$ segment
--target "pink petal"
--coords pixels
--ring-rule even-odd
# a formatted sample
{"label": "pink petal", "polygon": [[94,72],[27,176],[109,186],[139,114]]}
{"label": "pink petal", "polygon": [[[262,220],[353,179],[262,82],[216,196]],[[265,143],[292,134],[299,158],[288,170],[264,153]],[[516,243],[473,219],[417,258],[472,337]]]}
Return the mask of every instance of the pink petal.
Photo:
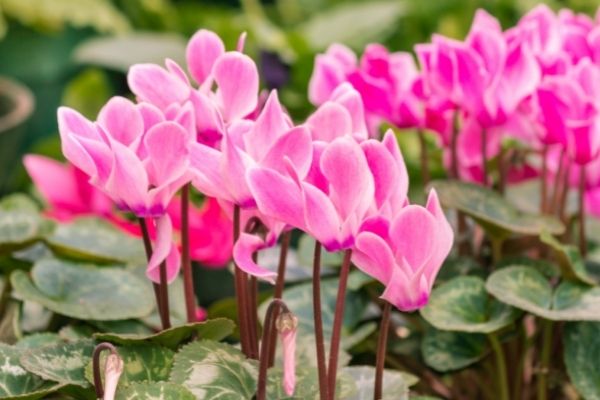
{"label": "pink petal", "polygon": [[226,121],[230,122],[235,119],[242,118],[251,113],[256,107],[258,100],[259,81],[257,68],[253,60],[243,54],[236,52],[228,52],[221,56],[215,63],[213,69],[214,78],[218,86],[217,95],[221,103],[223,116]]}
{"label": "pink petal", "polygon": [[288,396],[293,396],[296,383],[295,369],[296,363],[295,357],[296,347],[297,328],[290,328],[292,329],[287,329],[279,334],[282,343],[283,363],[283,386],[285,391]]}
{"label": "pink petal", "polygon": [[180,267],[180,259],[179,254],[176,248],[173,244],[173,230],[171,221],[169,215],[164,215],[156,219],[156,228],[157,236],[154,244],[152,256],[148,263],[146,274],[149,279],[156,283],[160,283],[160,267],[161,263],[166,262],[167,272],[167,282],[170,283],[176,278]]}
{"label": "pink petal", "polygon": [[58,110],[58,124],[61,140],[62,154],[73,164],[82,170],[90,177],[96,175],[96,167],[93,160],[81,145],[77,137],[84,137],[96,140],[101,140],[97,131],[94,125],[84,117],[76,111],[66,107],[60,107]]}
{"label": "pink petal", "polygon": [[227,200],[231,199],[221,175],[222,153],[206,145],[194,143],[190,145],[190,153],[191,169],[194,174],[193,185],[197,189],[203,194],[207,196],[214,197]]}
{"label": "pink petal", "polygon": [[320,162],[322,172],[330,184],[330,194],[331,200],[336,207],[342,220],[346,219],[350,214],[355,213],[361,217],[368,207],[374,196],[374,185],[373,178],[370,173],[366,158],[359,145],[351,138],[339,138],[327,146],[323,152]]}
{"label": "pink petal", "polygon": [[450,252],[452,248],[454,238],[454,234],[452,228],[447,219],[441,207],[436,191],[433,188],[430,192],[427,200],[426,209],[432,214],[436,221],[437,225],[437,232],[435,236],[435,250],[429,259],[427,268],[424,273],[430,286],[432,285],[443,262]]}
{"label": "pink petal", "polygon": [[211,73],[214,63],[225,51],[225,47],[222,41],[218,35],[211,31],[201,29],[193,35],[188,44],[186,50],[186,58],[189,70],[192,76],[199,84],[203,83]]}
{"label": "pink petal", "polygon": [[143,165],[132,150],[118,142],[114,141],[111,145],[114,156],[110,174],[106,183],[105,190],[115,201],[119,207],[132,211],[139,217],[147,216],[148,211],[146,206],[147,192],[149,184],[147,175]]}
{"label": "pink petal", "polygon": [[400,211],[392,223],[390,230],[390,237],[392,241],[396,260],[402,258],[406,260],[409,268],[416,272],[428,261],[436,250],[436,244],[435,239],[438,232],[436,220],[428,210],[420,206],[414,205],[408,205]]}
{"label": "pink petal", "polygon": [[303,211],[303,202],[301,190],[294,181],[273,170],[262,168],[253,168],[248,171],[247,178],[248,184],[256,202],[257,206],[261,213],[279,220],[289,225],[302,229],[305,227]]}
{"label": "pink petal", "polygon": [[400,173],[397,167],[396,161],[384,145],[380,142],[373,140],[369,140],[362,143],[361,146],[365,154],[369,167],[374,179],[375,187],[375,201],[378,208],[382,207],[384,203],[388,201],[393,192],[398,186],[405,184],[400,179]]}
{"label": "pink petal", "polygon": [[144,144],[149,156],[148,161],[149,183],[154,186],[157,187],[177,179],[186,172],[189,164],[189,156],[190,132],[184,129],[176,123],[167,121],[156,125],[147,132],[144,138]]}
{"label": "pink petal", "polygon": [[343,83],[335,89],[331,96],[331,101],[335,102],[343,106],[349,112],[352,122],[352,132],[357,140],[362,140],[367,139],[368,133],[365,121],[365,114],[363,101],[359,92],[354,89],[349,83]]}
{"label": "pink petal", "polygon": [[347,109],[341,105],[333,102],[326,102],[321,106],[311,115],[307,119],[306,124],[310,129],[312,134],[313,140],[318,140],[330,142],[344,135],[350,135],[353,133],[352,128],[352,118]]}
{"label": "pink petal", "polygon": [[414,311],[423,307],[427,304],[430,293],[429,284],[423,275],[419,275],[407,276],[404,272],[406,267],[401,264],[393,269],[392,277],[387,284],[384,292],[381,297],[389,302],[401,311],[408,312]]}
{"label": "pink petal", "polygon": [[155,105],[162,110],[166,109],[170,104],[185,101],[189,96],[191,88],[183,82],[177,76],[154,64],[136,64],[130,68],[127,78],[130,89],[140,100],[149,102]]}
{"label": "pink petal", "polygon": [[257,251],[265,247],[265,242],[258,236],[242,233],[237,241],[234,245],[233,254],[234,259],[238,267],[248,274],[274,284],[277,274],[274,272],[261,267],[255,263],[252,256]]}
{"label": "pink petal", "polygon": [[328,49],[326,54],[317,55],[313,72],[309,84],[309,99],[312,104],[317,105],[321,104],[328,100],[335,89],[339,84],[346,80],[346,75],[356,68],[356,55],[348,48],[343,45],[337,44],[332,44]]}
{"label": "pink petal", "polygon": [[392,251],[387,243],[379,236],[370,232],[362,232],[357,237],[355,243],[355,250],[352,255],[352,261],[360,270],[376,279],[385,285],[391,279],[392,273],[396,263]]}
{"label": "pink petal", "polygon": [[307,183],[302,183],[304,207],[304,215],[307,229],[306,231],[322,244],[328,251],[336,251],[342,249],[342,244],[340,238],[341,222],[337,212],[329,197],[317,188]]}
{"label": "pink petal", "polygon": [[107,104],[100,110],[98,117],[98,123],[104,130],[108,134],[115,140],[127,146],[131,144],[143,134],[144,130],[144,120],[133,102],[123,97],[115,96],[109,100]]}
{"label": "pink petal", "polygon": [[249,153],[255,160],[261,160],[277,139],[291,128],[291,124],[288,117],[280,103],[278,98],[277,91],[273,90],[270,94],[252,129],[244,137],[244,142]]}
{"label": "pink petal", "polygon": [[271,146],[268,152],[259,164],[267,168],[271,168],[280,172],[284,172],[285,168],[283,161],[285,156],[291,163],[291,164],[300,177],[306,176],[311,165],[312,157],[312,142],[310,134],[307,128],[303,126],[299,126],[292,129],[278,138]]}
{"label": "pink petal", "polygon": [[137,106],[139,113],[143,119],[144,125],[144,131],[148,131],[152,127],[160,122],[165,120],[163,113],[155,106],[149,103],[138,103]]}
{"label": "pink petal", "polygon": [[222,148],[224,162],[221,166],[221,174],[226,185],[236,204],[242,207],[254,206],[254,201],[247,185],[245,177],[247,169],[252,165],[253,161],[240,149],[232,143],[232,141],[227,134],[224,137]]}
{"label": "pink petal", "polygon": [[179,78],[186,86],[189,86],[190,84],[188,77],[183,69],[175,61],[169,58],[168,58],[166,59],[165,60],[165,65],[168,71],[172,74]]}
{"label": "pink petal", "polygon": [[193,91],[191,98],[196,117],[197,140],[198,142],[212,147],[220,140],[225,129],[224,127],[224,123],[215,103],[204,94],[198,91]]}

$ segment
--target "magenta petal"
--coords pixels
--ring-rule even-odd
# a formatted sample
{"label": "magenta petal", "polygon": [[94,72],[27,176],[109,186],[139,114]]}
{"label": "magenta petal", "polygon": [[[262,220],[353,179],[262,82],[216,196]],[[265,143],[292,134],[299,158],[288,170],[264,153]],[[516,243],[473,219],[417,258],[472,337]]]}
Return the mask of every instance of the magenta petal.
{"label": "magenta petal", "polygon": [[414,311],[423,307],[427,304],[430,293],[429,284],[423,275],[407,276],[404,272],[404,265],[398,265],[393,271],[392,276],[387,284],[384,292],[381,297],[389,302],[401,311],[408,312]]}
{"label": "magenta petal", "polygon": [[248,184],[261,213],[279,220],[289,225],[302,229],[305,227],[302,203],[302,194],[300,189],[294,181],[286,177],[275,171],[264,168],[253,168],[248,171],[247,176]]}
{"label": "magenta petal", "polygon": [[98,123],[113,139],[118,141],[124,145],[128,146],[138,139],[142,135],[144,128],[144,120],[133,102],[123,97],[115,96],[109,100],[107,104],[100,110],[98,117]]}
{"label": "magenta petal", "polygon": [[154,243],[152,256],[148,263],[146,275],[152,281],[156,283],[160,283],[160,267],[161,263],[166,262],[167,270],[167,282],[170,283],[176,278],[180,267],[179,254],[173,243],[173,229],[170,217],[166,214],[156,219],[156,230],[157,234],[155,243]]}
{"label": "magenta petal", "polygon": [[200,143],[212,146],[220,140],[225,129],[224,127],[224,123],[216,105],[208,96],[198,91],[193,91],[191,98],[196,117],[197,140]]}
{"label": "magenta petal", "polygon": [[360,270],[376,279],[385,285],[391,279],[392,271],[395,266],[394,256],[388,244],[379,236],[370,232],[362,232],[356,237],[355,244],[356,249],[353,253],[352,261]]}
{"label": "magenta petal", "polygon": [[184,174],[189,164],[189,148],[191,136],[190,132],[184,129],[176,123],[167,121],[156,125],[147,132],[144,138],[144,144],[149,156],[148,161],[149,165],[148,167],[150,184],[156,187],[161,186],[178,178]]}
{"label": "magenta petal", "polygon": [[321,169],[330,184],[330,196],[333,203],[336,207],[342,220],[346,219],[350,214],[355,213],[361,217],[372,201],[374,194],[374,185],[373,178],[369,171],[369,167],[365,156],[359,144],[349,138],[339,138],[326,147],[320,159]]}
{"label": "magenta petal", "polygon": [[132,150],[118,142],[112,142],[113,158],[113,162],[110,175],[107,180],[105,188],[107,192],[117,203],[118,207],[129,209],[140,217],[146,216],[148,212],[146,203],[149,184],[147,175],[143,165],[136,155]]}
{"label": "magenta petal", "polygon": [[234,245],[233,254],[234,259],[238,267],[248,274],[273,284],[275,283],[276,273],[261,267],[255,263],[252,256],[257,251],[265,247],[265,243],[260,237],[252,235],[246,233],[242,233],[237,241]]}
{"label": "magenta petal", "polygon": [[129,86],[131,90],[140,100],[149,102],[164,110],[172,103],[178,103],[186,100],[189,96],[191,88],[183,82],[177,76],[154,64],[136,64],[131,67],[127,77]]}
{"label": "magenta petal", "polygon": [[201,29],[192,36],[188,43],[186,50],[186,58],[189,70],[192,76],[199,84],[203,83],[211,73],[214,63],[225,51],[225,46],[218,35],[211,31]]}
{"label": "magenta petal", "polygon": [[242,118],[251,113],[256,107],[258,100],[259,79],[257,68],[253,60],[243,54],[236,52],[228,52],[221,56],[215,63],[213,69],[214,78],[218,86],[217,95],[221,103],[223,116],[226,121],[230,122],[235,119]]}

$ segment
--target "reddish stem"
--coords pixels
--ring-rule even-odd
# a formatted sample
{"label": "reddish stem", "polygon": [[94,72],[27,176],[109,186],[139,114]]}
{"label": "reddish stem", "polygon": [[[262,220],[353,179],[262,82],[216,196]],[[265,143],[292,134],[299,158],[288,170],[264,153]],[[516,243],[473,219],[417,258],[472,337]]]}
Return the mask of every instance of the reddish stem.
{"label": "reddish stem", "polygon": [[[285,270],[288,250],[291,239],[291,230],[290,230],[282,234],[282,239],[281,244],[278,268],[277,278],[274,290],[274,299],[281,299],[283,294],[283,290],[285,285]],[[269,361],[268,366],[271,367],[274,365],[275,352],[275,348],[271,347],[269,354]],[[275,310],[276,315],[279,311]],[[278,317],[275,315],[275,319]]]}
{"label": "reddish stem", "polygon": [[585,214],[585,196],[586,174],[586,165],[580,165],[579,190],[579,243],[580,251],[583,258],[587,255],[587,245],[585,221],[586,221]]}
{"label": "reddish stem", "polygon": [[382,398],[383,392],[383,380],[384,368],[387,345],[390,324],[391,308],[391,304],[386,300],[383,309],[382,318],[380,326],[376,358],[375,382],[374,387],[374,400],[378,400]]}
{"label": "reddish stem", "polygon": [[[238,313],[238,322],[240,333],[240,339],[242,351],[248,358],[250,355],[250,345],[249,341],[247,311],[245,299],[246,299],[247,279],[246,275],[237,265],[234,260],[234,281],[236,298],[236,302]],[[234,205],[233,220],[233,226],[234,246],[240,235],[240,222],[241,218],[240,213],[240,208],[238,205]]]}
{"label": "reddish stem", "polygon": [[327,377],[327,368],[325,360],[324,333],[323,333],[320,286],[321,252],[321,244],[317,241],[315,244],[313,264],[313,282],[312,286],[313,292],[313,307],[314,325],[316,348],[316,355],[317,359],[320,400],[329,400],[329,391]]}
{"label": "reddish stem", "polygon": [[190,253],[190,241],[189,220],[190,184],[186,184],[182,189],[181,196],[181,233],[182,255],[182,264],[185,300],[187,316],[188,322],[196,322],[196,302],[194,288],[194,284]]}

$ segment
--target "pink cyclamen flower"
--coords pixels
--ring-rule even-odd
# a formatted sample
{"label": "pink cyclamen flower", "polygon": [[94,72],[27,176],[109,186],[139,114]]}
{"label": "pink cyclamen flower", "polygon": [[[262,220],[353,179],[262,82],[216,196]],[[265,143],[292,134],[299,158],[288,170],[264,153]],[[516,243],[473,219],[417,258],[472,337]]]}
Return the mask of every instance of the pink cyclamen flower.
{"label": "pink cyclamen flower", "polygon": [[298,321],[297,317],[290,312],[283,312],[278,318],[276,322],[276,326],[282,344],[283,352],[283,385],[285,393],[291,397],[294,393],[296,382],[295,369],[296,363],[295,356]]}
{"label": "pink cyclamen flower", "polygon": [[376,218],[365,223],[356,238],[352,260],[357,267],[385,285],[385,292],[380,296],[402,311],[413,311],[426,305],[437,274],[444,260],[451,250],[453,239],[452,229],[445,217],[438,200],[436,193],[431,191],[426,206],[408,205],[403,208],[391,219]]}
{"label": "pink cyclamen flower", "polygon": [[137,105],[122,97],[114,97],[101,109],[96,122],[91,122],[74,110],[64,107],[59,108],[58,117],[63,153],[67,159],[88,176],[90,183],[100,189],[113,200],[120,209],[132,212],[140,218],[153,218],[157,225],[157,237],[152,257],[148,264],[147,276],[155,282],[159,281],[159,265],[166,259],[168,266],[168,280],[172,281],[176,277],[179,267],[179,253],[172,240],[172,224],[167,212],[167,207],[174,195],[191,177],[189,171],[189,145],[192,139],[193,115],[189,104],[183,107],[169,120],[157,108],[145,103]]}

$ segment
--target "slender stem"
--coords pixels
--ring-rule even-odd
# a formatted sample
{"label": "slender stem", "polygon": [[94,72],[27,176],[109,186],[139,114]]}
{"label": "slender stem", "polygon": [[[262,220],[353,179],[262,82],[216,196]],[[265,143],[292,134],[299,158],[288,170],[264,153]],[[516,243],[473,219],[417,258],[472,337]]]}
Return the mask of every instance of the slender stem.
{"label": "slender stem", "polygon": [[454,114],[453,125],[453,129],[452,133],[450,146],[451,156],[451,174],[453,179],[460,179],[459,172],[458,148],[458,144],[459,126],[458,127],[459,120],[459,114],[457,110]]}
{"label": "slender stem", "polygon": [[391,309],[391,304],[385,300],[379,334],[376,357],[375,383],[374,386],[374,400],[378,400],[382,398],[383,394],[383,381],[384,367],[390,323]]}
{"label": "slender stem", "polygon": [[[250,354],[248,328],[245,298],[246,298],[247,281],[246,274],[236,265],[234,260],[234,282],[236,298],[236,302],[238,313],[238,324],[240,332],[240,339],[242,351],[248,358]],[[233,220],[233,226],[234,246],[240,235],[240,222],[241,224],[240,208],[238,205],[234,205]]]}
{"label": "slender stem", "polygon": [[562,221],[565,222],[567,221],[566,210],[567,201],[569,190],[571,164],[570,160],[566,159],[565,162],[566,164],[563,177],[562,189],[560,195],[559,211],[559,215]]}
{"label": "slender stem", "polygon": [[7,308],[10,299],[10,295],[12,290],[12,286],[10,280],[6,275],[3,281],[3,283],[2,290],[0,294],[0,316],[3,316]]}
{"label": "slender stem", "polygon": [[522,339],[522,345],[520,349],[520,354],[518,358],[518,363],[517,367],[514,372],[514,378],[513,395],[512,399],[518,399],[521,395],[523,384],[523,375],[525,366],[525,362],[528,354],[531,343],[530,339],[528,337],[527,332],[524,321],[521,321],[520,325],[520,335]]}
{"label": "slender stem", "polygon": [[263,333],[260,347],[259,370],[256,400],[265,400],[266,394],[267,373],[269,366],[268,358],[271,351],[271,349],[276,349],[276,340],[273,339],[276,337],[276,322],[280,311],[289,312],[288,308],[282,300],[278,299],[274,299],[269,305],[265,316]]}
{"label": "slender stem", "polygon": [[562,148],[559,158],[559,165],[555,175],[553,184],[554,190],[552,197],[552,200],[550,206],[550,211],[553,213],[558,213],[558,212],[562,190],[562,175],[564,174],[565,162],[565,152]]}
{"label": "slender stem", "polygon": [[190,252],[190,241],[189,220],[190,184],[186,184],[182,189],[181,196],[181,233],[182,255],[182,264],[185,300],[188,322],[196,322],[196,302],[194,290],[194,285],[191,261]]}
{"label": "slender stem", "polygon": [[322,320],[321,297],[320,279],[321,261],[321,245],[317,240],[315,244],[313,264],[313,278],[312,282],[313,298],[313,309],[316,353],[318,373],[320,400],[329,400],[329,395],[327,377],[327,368],[325,358],[325,353],[323,327]]}
{"label": "slender stem", "polygon": [[[168,290],[166,282],[166,267],[163,262],[160,267],[160,284],[153,282],[153,287],[157,304],[157,308],[161,321],[161,325],[163,329],[168,329],[170,326],[168,295]],[[144,246],[147,258],[149,261],[151,258],[153,253],[151,241],[145,218],[138,218],[139,223],[142,234]]]}
{"label": "slender stem", "polygon": [[547,181],[548,169],[547,165],[548,159],[548,145],[544,144],[542,151],[542,166],[540,180],[541,186],[541,190],[540,194],[541,198],[540,205],[540,210],[542,214],[547,213],[548,209],[548,198],[547,200],[548,194]]}
{"label": "slender stem", "polygon": [[506,186],[507,172],[507,162],[506,160],[508,155],[509,161],[508,165],[510,165],[510,157],[512,157],[512,152],[508,151],[501,145],[500,150],[498,157],[498,163],[497,167],[498,171],[498,189],[499,193],[503,195],[505,192]]}
{"label": "slender stem", "polygon": [[587,253],[586,225],[585,202],[585,196],[586,174],[586,165],[580,165],[579,188],[579,242],[579,246],[582,257],[585,257]]}
{"label": "slender stem", "polygon": [[109,350],[113,354],[118,355],[116,348],[112,344],[107,342],[104,342],[97,345],[94,350],[92,362],[93,375],[94,386],[97,398],[100,399],[104,397],[104,387],[102,381],[102,377],[100,367],[100,354],[105,350]]}
{"label": "slender stem", "polygon": [[[283,290],[285,285],[285,270],[289,246],[291,239],[291,230],[285,232],[282,236],[282,240],[280,250],[277,278],[274,290],[274,299],[281,299],[283,294]],[[268,366],[272,367],[274,363],[275,353],[274,347],[273,346],[269,354],[269,361]]]}
{"label": "slender stem", "polygon": [[256,277],[250,276],[248,280],[248,285],[247,312],[249,325],[250,349],[250,359],[258,359],[259,354],[258,333],[258,285]]}
{"label": "slender stem", "polygon": [[[459,121],[459,113],[457,110],[454,114],[453,123],[453,127],[450,146],[451,156],[451,163],[450,174],[452,179],[460,180],[458,152]],[[471,251],[470,245],[467,238],[467,233],[468,225],[465,216],[461,211],[457,211],[456,214],[457,218],[458,244],[459,255],[463,256],[468,255]]]}
{"label": "slender stem", "polygon": [[429,162],[428,157],[429,157],[428,152],[426,139],[424,129],[418,129],[417,134],[419,139],[420,149],[421,174],[422,175],[423,185],[425,187],[427,186],[430,180]]}
{"label": "slender stem", "polygon": [[488,336],[490,343],[495,354],[496,361],[498,382],[500,393],[500,400],[509,400],[509,389],[507,376],[506,363],[504,353],[500,342],[495,333],[490,333]]}
{"label": "slender stem", "polygon": [[502,257],[502,251],[504,240],[502,239],[494,238],[490,238],[491,245],[492,251],[492,258],[494,265],[498,264]]}
{"label": "slender stem", "polygon": [[338,290],[335,309],[329,353],[328,376],[329,400],[335,400],[335,395],[338,360],[341,336],[341,332],[343,321],[347,283],[350,269],[352,250],[351,249],[345,251],[340,273]]}
{"label": "slender stem", "polygon": [[481,141],[482,163],[483,185],[487,187],[489,184],[488,158],[487,129],[482,128],[481,133]]}
{"label": "slender stem", "polygon": [[552,337],[553,325],[551,320],[542,320],[543,327],[542,330],[542,348],[537,384],[537,400],[547,400],[547,379],[550,357],[550,353],[552,341]]}

